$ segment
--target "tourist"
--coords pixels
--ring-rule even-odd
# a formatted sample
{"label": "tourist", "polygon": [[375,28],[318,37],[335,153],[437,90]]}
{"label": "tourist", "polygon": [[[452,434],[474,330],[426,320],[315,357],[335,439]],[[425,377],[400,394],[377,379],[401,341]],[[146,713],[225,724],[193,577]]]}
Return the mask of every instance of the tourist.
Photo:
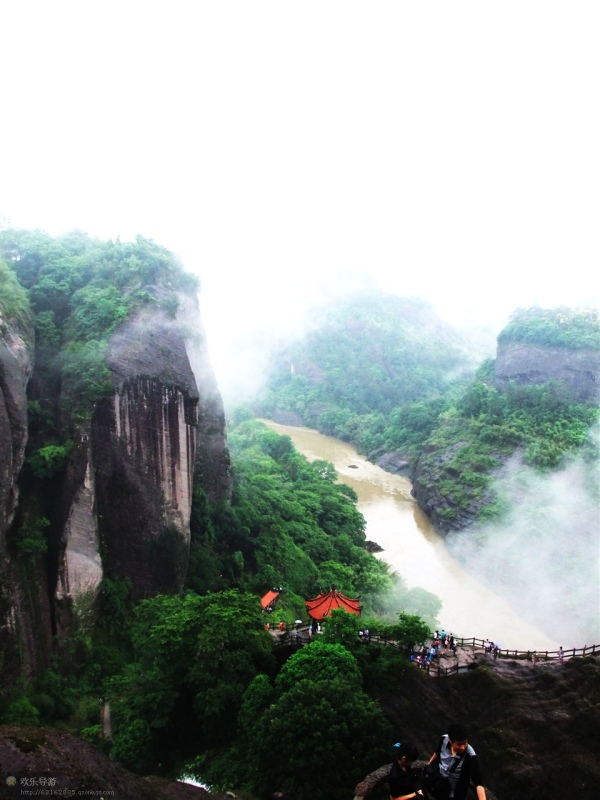
{"label": "tourist", "polygon": [[[425,769],[429,774],[430,785],[428,791],[435,800],[465,800],[471,781],[475,786],[478,800],[486,800],[486,795],[477,757],[474,749],[468,742],[467,729],[462,725],[453,722],[448,728],[448,733],[442,736],[436,749],[429,761],[430,767]],[[435,774],[431,776],[432,770],[436,770]]]}
{"label": "tourist", "polygon": [[561,646],[559,647],[558,656],[559,662],[562,664],[564,658],[564,654],[563,647]]}
{"label": "tourist", "polygon": [[424,796],[422,790],[416,788],[416,777],[412,770],[412,764],[418,757],[418,753],[416,747],[410,743],[398,743],[394,745],[395,751],[395,760],[391,768],[389,776],[390,794],[391,800],[413,800],[413,798]]}

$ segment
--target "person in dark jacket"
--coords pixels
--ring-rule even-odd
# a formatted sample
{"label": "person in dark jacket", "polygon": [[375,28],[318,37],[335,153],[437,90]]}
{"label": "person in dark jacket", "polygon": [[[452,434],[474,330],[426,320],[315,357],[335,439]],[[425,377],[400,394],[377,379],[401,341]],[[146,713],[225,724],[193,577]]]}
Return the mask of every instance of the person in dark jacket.
{"label": "person in dark jacket", "polygon": [[469,744],[466,728],[462,725],[454,723],[448,727],[448,733],[441,737],[438,747],[429,760],[430,765],[439,764],[439,776],[431,789],[431,793],[435,800],[464,800],[471,782],[475,785],[478,800],[487,800],[477,756],[473,747]]}
{"label": "person in dark jacket", "polygon": [[412,762],[417,759],[418,755],[417,749],[413,744],[407,743],[403,743],[394,745],[396,759],[391,768],[389,778],[391,800],[410,800],[423,797],[423,793],[420,789],[416,789],[416,777],[412,770]]}

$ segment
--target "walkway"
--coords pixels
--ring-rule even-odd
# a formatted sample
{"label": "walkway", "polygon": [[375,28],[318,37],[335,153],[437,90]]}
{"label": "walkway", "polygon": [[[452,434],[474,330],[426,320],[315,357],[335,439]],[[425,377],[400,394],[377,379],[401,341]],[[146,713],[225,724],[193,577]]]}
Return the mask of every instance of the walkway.
{"label": "walkway", "polygon": [[[458,645],[455,654],[449,649],[445,651],[441,648],[439,656],[431,663],[423,667],[431,676],[438,677],[454,674],[474,668],[477,664],[489,662],[498,667],[502,664],[530,662],[533,666],[541,666],[551,664],[558,664],[571,658],[585,657],[600,654],[600,644],[564,650],[561,658],[559,651],[500,650],[497,655],[486,652],[486,640],[474,638],[456,638]],[[307,625],[289,625],[282,631],[275,629],[270,631],[277,646],[299,647],[312,642]],[[386,644],[408,652],[405,647],[374,632],[370,637],[370,643]],[[433,640],[429,640],[426,645],[431,646]],[[414,668],[419,668],[416,663]]]}

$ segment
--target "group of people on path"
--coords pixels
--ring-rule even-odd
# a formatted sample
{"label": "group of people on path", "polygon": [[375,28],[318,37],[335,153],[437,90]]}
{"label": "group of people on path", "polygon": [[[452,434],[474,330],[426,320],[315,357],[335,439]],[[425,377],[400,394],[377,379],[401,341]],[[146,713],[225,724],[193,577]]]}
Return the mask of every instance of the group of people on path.
{"label": "group of people on path", "polygon": [[441,737],[421,777],[414,772],[411,765],[418,757],[418,752],[414,744],[408,742],[395,744],[395,760],[389,774],[390,800],[413,800],[413,798],[427,798],[427,800],[464,800],[471,783],[475,786],[478,800],[486,800],[486,794],[476,752],[469,742],[466,728],[457,722],[448,726],[448,733]]}
{"label": "group of people on path", "polygon": [[415,652],[410,655],[410,660],[416,664],[419,668],[423,668],[439,659],[441,652],[445,654],[449,651],[456,657],[457,643],[453,635],[445,632],[436,630],[432,636],[431,643],[425,642],[419,647],[415,648]]}

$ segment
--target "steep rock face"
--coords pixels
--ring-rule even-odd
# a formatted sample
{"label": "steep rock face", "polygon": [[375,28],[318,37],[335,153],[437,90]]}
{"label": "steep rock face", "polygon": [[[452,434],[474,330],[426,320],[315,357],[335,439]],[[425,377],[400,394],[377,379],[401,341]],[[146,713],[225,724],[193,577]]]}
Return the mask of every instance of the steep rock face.
{"label": "steep rock face", "polygon": [[[562,383],[575,401],[586,403],[596,403],[600,401],[600,352],[592,349],[571,349],[564,347],[549,347],[521,342],[510,341],[498,344],[493,383],[499,391],[505,390],[511,381],[521,385],[533,385],[557,381]],[[490,493],[486,493],[476,501],[460,505],[442,493],[439,478],[445,464],[451,460],[465,443],[460,442],[446,448],[425,448],[414,466],[412,478],[412,493],[419,505],[428,515],[441,534],[465,529],[476,520],[481,509],[494,500]],[[496,456],[499,470],[505,457],[497,453]],[[460,473],[453,476],[460,481]]]}
{"label": "steep rock face", "polygon": [[[60,506],[61,519],[58,524],[61,534],[61,542],[55,598],[55,607],[57,624],[60,631],[64,623],[68,627],[70,616],[70,610],[64,600],[77,598],[88,592],[95,592],[103,576],[96,508],[95,483],[95,473],[92,467],[90,438],[88,433],[82,433],[73,451],[66,472]],[[65,611],[67,616],[63,617]]]}
{"label": "steep rock face", "polygon": [[474,522],[481,508],[493,500],[491,493],[485,493],[477,503],[473,502],[464,507],[459,506],[442,493],[439,480],[441,471],[446,462],[451,461],[459,449],[463,447],[464,443],[460,442],[450,447],[437,451],[433,448],[424,448],[423,452],[414,467],[411,493],[419,505],[429,517],[439,533],[443,534],[464,529]]}
{"label": "steep rock face", "polygon": [[197,439],[194,473],[195,483],[202,487],[211,500],[230,499],[232,487],[231,467],[226,435],[225,417],[222,400],[210,362],[206,338],[198,307],[188,298],[181,298],[177,318],[178,322],[186,333],[185,343],[186,351],[199,393]]}
{"label": "steep rock face", "polygon": [[92,424],[92,448],[95,477],[97,512],[108,565],[115,576],[130,578],[137,598],[182,588],[187,562],[193,468],[196,440],[197,396],[190,396],[175,386],[167,386],[155,378],[137,376],[122,385],[114,396],[97,405]]}
{"label": "steep rock face", "polygon": [[[173,320],[157,303],[126,324],[111,338],[108,361],[115,393],[97,403],[88,429],[83,430],[69,467],[63,496],[62,553],[58,573],[56,597],[59,602],[97,588],[104,572],[100,551],[112,575],[131,579],[135,598],[182,589],[189,550],[189,523],[194,479],[213,498],[229,496],[230,474],[222,404],[210,366],[197,310],[190,327],[181,319]],[[168,292],[150,287],[157,300],[163,300]],[[190,359],[201,379],[197,382]]]}
{"label": "steep rock face", "polygon": [[554,380],[563,382],[577,402],[600,402],[600,351],[592,349],[571,349],[563,347],[552,347],[516,341],[499,343],[495,365],[494,384],[500,390],[505,389],[510,381],[520,384],[529,385],[539,384]]}
{"label": "steep rock face", "polygon": [[0,314],[0,554],[4,551],[6,531],[14,515],[18,495],[17,480],[23,464],[25,448],[27,443],[27,406],[26,387],[32,371],[32,358],[31,343],[24,334],[5,321]]}
{"label": "steep rock face", "polygon": [[[379,698],[383,708],[393,725],[396,740],[412,739],[423,757],[429,757],[448,723],[454,720],[464,722],[479,757],[485,782],[501,800],[527,800],[531,798],[560,797],[590,800],[596,797],[600,778],[597,736],[597,718],[600,705],[600,660],[596,657],[571,659],[563,663],[533,666],[513,661],[483,662],[470,671],[437,680],[414,668],[407,669],[398,692]],[[559,751],[566,769],[556,769],[556,755]]]}
{"label": "steep rock face", "polygon": [[0,655],[0,665],[3,670],[2,679],[10,683],[17,680],[20,674],[33,675],[44,661],[50,639],[50,612],[45,574],[37,565],[30,565],[25,575],[16,568],[7,549],[7,535],[16,513],[18,504],[18,481],[24,460],[25,448],[28,440],[26,391],[33,367],[33,332],[17,328],[0,316]]}

